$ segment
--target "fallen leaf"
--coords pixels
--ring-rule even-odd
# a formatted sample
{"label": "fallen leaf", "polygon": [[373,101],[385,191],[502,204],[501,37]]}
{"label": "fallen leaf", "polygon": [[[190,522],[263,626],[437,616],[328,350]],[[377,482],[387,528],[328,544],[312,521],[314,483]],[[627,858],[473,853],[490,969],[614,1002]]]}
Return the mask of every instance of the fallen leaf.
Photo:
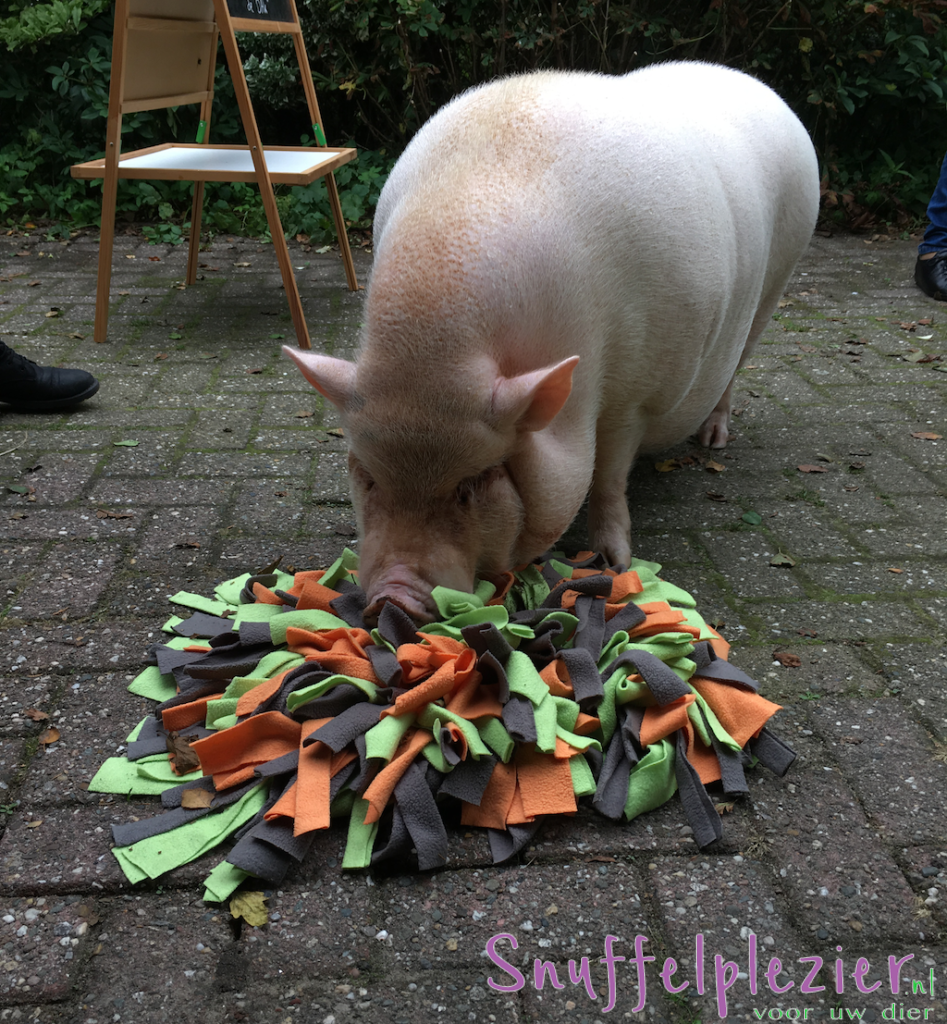
{"label": "fallen leaf", "polygon": [[330,435],[338,437],[344,437],[343,429],[339,427],[327,429],[325,432]]}
{"label": "fallen leaf", "polygon": [[253,927],[262,927],[267,923],[268,915],[265,904],[268,897],[264,893],[257,891],[240,892],[232,898],[229,905],[231,913],[234,918],[241,918]]}
{"label": "fallen leaf", "polygon": [[19,520],[23,519],[28,518],[28,514],[19,510],[18,512],[15,512],[8,517],[8,519],[13,520]]}
{"label": "fallen leaf", "polygon": [[263,368],[250,368],[246,370],[246,373],[250,375],[259,374],[263,374]]}
{"label": "fallen leaf", "polygon": [[801,659],[798,655],[785,651],[774,651],[773,656],[774,660],[784,667],[791,667],[796,668],[802,665]]}
{"label": "fallen leaf", "polygon": [[803,464],[796,467],[800,472],[807,473],[823,473],[827,472],[827,467],[809,464]]}
{"label": "fallen leaf", "polygon": [[203,789],[187,789],[182,793],[181,803],[181,807],[187,809],[200,809],[210,807],[215,794]]}
{"label": "fallen leaf", "polygon": [[27,287],[33,287],[37,286],[41,284],[41,281],[37,280],[32,281],[27,283]]}
{"label": "fallen leaf", "polygon": [[863,743],[863,737],[847,736],[840,737],[840,742],[853,745],[857,745]]}
{"label": "fallen leaf", "polygon": [[314,413],[310,411],[300,411],[295,414],[295,418],[308,418],[313,417]]}
{"label": "fallen leaf", "polygon": [[805,637],[814,638],[818,636],[817,632],[807,627],[802,627],[797,629],[797,633],[801,636]]}
{"label": "fallen leaf", "polygon": [[285,335],[281,333],[274,333],[269,335],[270,339],[280,340],[285,338]]}
{"label": "fallen leaf", "polygon": [[933,321],[932,318],[925,318],[917,321],[918,325],[927,326],[931,325]]}
{"label": "fallen leaf", "polygon": [[735,802],[723,802],[715,804],[715,809],[721,816],[724,814],[733,812],[735,806]]}
{"label": "fallen leaf", "polygon": [[100,519],[110,518],[113,519],[124,519],[133,518],[134,514],[130,512],[114,512],[100,508],[96,510],[96,517]]}
{"label": "fallen leaf", "polygon": [[777,567],[783,567],[790,568],[795,566],[796,562],[792,557],[784,553],[780,552],[775,555],[769,562],[770,566]]}
{"label": "fallen leaf", "polygon": [[33,820],[26,823],[25,827],[33,829],[38,827],[43,824],[43,820],[42,819],[38,820]]}
{"label": "fallen leaf", "polygon": [[720,473],[726,470],[725,466],[713,460],[709,460],[704,467],[707,472]]}
{"label": "fallen leaf", "polygon": [[760,525],[762,522],[762,516],[758,513],[754,511],[748,511],[741,516],[741,520],[751,525]]}
{"label": "fallen leaf", "polygon": [[61,315],[60,311],[57,309],[51,309],[45,313],[45,318],[55,318]]}
{"label": "fallen leaf", "polygon": [[67,337],[80,340],[84,340],[85,335],[76,332],[71,332]]}
{"label": "fallen leaf", "polygon": [[163,352],[159,352],[154,356],[154,361],[162,361],[168,359],[168,353]]}
{"label": "fallen leaf", "polygon": [[169,336],[169,340],[182,340],[183,335],[179,333],[171,333]]}
{"label": "fallen leaf", "polygon": [[912,432],[910,436],[917,439],[934,440],[941,439],[943,435],[930,432]]}
{"label": "fallen leaf", "polygon": [[720,502],[727,502],[728,500],[726,496],[723,493],[707,491],[706,494],[707,498],[713,501]]}
{"label": "fallen leaf", "polygon": [[672,458],[667,460],[657,462],[653,465],[657,472],[662,473],[672,472],[682,467],[680,463],[677,459]]}
{"label": "fallen leaf", "polygon": [[446,941],[445,946],[448,951],[456,951],[458,948],[458,941],[454,936]]}
{"label": "fallen leaf", "polygon": [[849,464],[849,469],[853,471],[860,471],[865,469],[865,463],[860,461],[856,461]]}
{"label": "fallen leaf", "polygon": [[49,720],[49,715],[46,713],[33,708],[24,709],[24,714],[34,722]]}
{"label": "fallen leaf", "polygon": [[859,491],[860,487],[856,485],[850,485],[843,488],[846,492],[854,492]]}
{"label": "fallen leaf", "polygon": [[25,485],[15,484],[11,484],[6,486],[10,492],[22,495],[26,495],[32,489]]}
{"label": "fallen leaf", "polygon": [[113,446],[132,447],[138,446],[139,440],[127,439],[124,440],[113,442]]}
{"label": "fallen leaf", "polygon": [[196,735],[186,737],[177,732],[172,731],[167,736],[165,741],[169,754],[169,758],[178,774],[186,774],[198,768],[200,764],[199,759],[190,746],[190,741],[198,739]]}
{"label": "fallen leaf", "polygon": [[148,258],[149,260],[154,262],[161,261],[161,257],[157,256],[149,256]]}
{"label": "fallen leaf", "polygon": [[201,547],[200,543],[194,540],[185,540],[187,541],[180,542],[174,545],[176,548],[183,549],[187,548],[194,549],[198,549]]}
{"label": "fallen leaf", "polygon": [[58,729],[54,727],[48,727],[39,737],[39,742],[44,745],[48,745],[56,742],[62,737]]}
{"label": "fallen leaf", "polygon": [[248,262],[234,262],[232,266],[239,267],[250,267],[252,263]]}
{"label": "fallen leaf", "polygon": [[888,567],[887,571],[894,574],[903,574],[904,570],[900,568],[892,567]]}

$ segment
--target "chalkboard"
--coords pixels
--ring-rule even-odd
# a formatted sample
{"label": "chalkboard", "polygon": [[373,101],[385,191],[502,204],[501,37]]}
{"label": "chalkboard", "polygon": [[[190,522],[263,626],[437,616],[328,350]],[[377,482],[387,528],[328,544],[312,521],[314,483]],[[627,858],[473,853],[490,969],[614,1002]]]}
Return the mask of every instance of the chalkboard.
{"label": "chalkboard", "polygon": [[284,22],[295,22],[289,0],[226,0],[230,16],[236,19],[250,19],[263,21]]}

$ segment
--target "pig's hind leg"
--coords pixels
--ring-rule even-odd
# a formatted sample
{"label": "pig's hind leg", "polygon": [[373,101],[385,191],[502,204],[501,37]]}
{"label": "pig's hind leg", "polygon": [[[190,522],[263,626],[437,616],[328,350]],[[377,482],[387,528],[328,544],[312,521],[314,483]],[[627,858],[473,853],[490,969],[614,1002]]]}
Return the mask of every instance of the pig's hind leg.
{"label": "pig's hind leg", "polygon": [[[732,401],[732,393],[736,377],[735,373],[714,408],[704,421],[697,433],[697,439],[703,446],[714,449],[723,449],[731,438],[730,429]],[[761,301],[759,305],[743,347],[737,371],[746,363],[753,351],[765,327],[770,321],[787,282],[781,279],[778,287],[771,288]]]}

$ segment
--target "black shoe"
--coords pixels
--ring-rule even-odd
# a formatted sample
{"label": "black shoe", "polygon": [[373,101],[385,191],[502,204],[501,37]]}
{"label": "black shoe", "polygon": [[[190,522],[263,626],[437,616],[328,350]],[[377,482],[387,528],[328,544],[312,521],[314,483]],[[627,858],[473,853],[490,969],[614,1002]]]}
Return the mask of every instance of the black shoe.
{"label": "black shoe", "polygon": [[917,258],[914,275],[916,284],[925,294],[939,301],[947,301],[947,250],[937,252],[927,259]]}
{"label": "black shoe", "polygon": [[77,369],[40,366],[19,354],[0,341],[0,400],[21,411],[32,412],[56,411],[74,405],[91,397],[99,388],[99,382],[87,371]]}

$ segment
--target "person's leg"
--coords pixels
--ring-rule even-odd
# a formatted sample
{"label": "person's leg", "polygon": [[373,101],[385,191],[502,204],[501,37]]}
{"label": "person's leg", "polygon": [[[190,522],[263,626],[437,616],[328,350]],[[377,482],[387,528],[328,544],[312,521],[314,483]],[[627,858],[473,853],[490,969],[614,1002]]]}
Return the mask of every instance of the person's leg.
{"label": "person's leg", "polygon": [[33,412],[55,411],[74,405],[91,397],[99,389],[99,383],[94,376],[84,370],[41,366],[17,353],[0,340],[0,402],[5,403],[20,411]]}
{"label": "person's leg", "polygon": [[945,156],[941,169],[940,176],[929,203],[927,213],[929,223],[918,249],[914,275],[917,286],[927,295],[937,300],[947,300],[947,156]]}

